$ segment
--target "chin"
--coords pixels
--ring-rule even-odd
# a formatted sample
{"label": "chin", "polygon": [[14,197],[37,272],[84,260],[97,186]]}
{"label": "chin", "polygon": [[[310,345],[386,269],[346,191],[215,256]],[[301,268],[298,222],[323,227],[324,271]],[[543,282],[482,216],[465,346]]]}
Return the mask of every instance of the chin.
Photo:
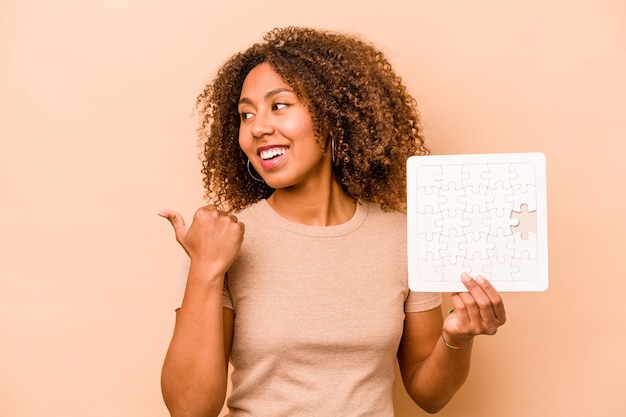
{"label": "chin", "polygon": [[283,178],[278,178],[274,176],[268,176],[268,178],[264,178],[266,184],[271,188],[276,190],[277,189],[283,189],[291,187],[295,185],[293,181],[289,181]]}

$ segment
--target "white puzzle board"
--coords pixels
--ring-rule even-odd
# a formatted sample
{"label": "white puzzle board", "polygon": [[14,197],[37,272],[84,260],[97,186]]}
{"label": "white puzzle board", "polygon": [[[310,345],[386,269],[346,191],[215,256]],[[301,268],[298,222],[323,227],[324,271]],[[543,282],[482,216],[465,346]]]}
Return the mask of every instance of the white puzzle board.
{"label": "white puzzle board", "polygon": [[467,290],[460,280],[461,273],[468,272],[473,276],[481,275],[488,279],[498,291],[545,291],[548,286],[546,179],[546,161],[543,153],[504,153],[496,154],[413,156],[407,160],[407,216],[409,276],[409,286],[412,291],[435,292],[455,292]]}

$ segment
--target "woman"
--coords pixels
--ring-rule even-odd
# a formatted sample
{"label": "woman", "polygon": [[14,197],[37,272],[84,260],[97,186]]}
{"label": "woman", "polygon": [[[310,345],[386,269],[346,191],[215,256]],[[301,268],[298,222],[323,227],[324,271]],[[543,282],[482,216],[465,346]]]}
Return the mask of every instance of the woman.
{"label": "woman", "polygon": [[495,333],[506,317],[501,298],[486,279],[461,276],[468,291],[451,295],[455,312],[442,319],[440,294],[414,293],[407,289],[405,194],[405,163],[408,156],[426,154],[417,106],[383,54],[370,44],[356,37],[317,30],[290,27],[270,31],[262,41],[228,60],[198,98],[197,107],[202,119],[199,132],[204,144],[203,171],[207,197],[213,204],[198,209],[188,229],[179,213],[167,209],[159,213],[173,224],[176,237],[190,258],[171,343],[162,369],[163,396],[172,416],[218,416],[225,400],[229,360],[233,365],[233,391],[227,402],[232,416],[267,416],[340,415],[393,416],[392,389],[397,358],[406,390],[418,405],[430,413],[440,410],[467,379],[474,335]]}

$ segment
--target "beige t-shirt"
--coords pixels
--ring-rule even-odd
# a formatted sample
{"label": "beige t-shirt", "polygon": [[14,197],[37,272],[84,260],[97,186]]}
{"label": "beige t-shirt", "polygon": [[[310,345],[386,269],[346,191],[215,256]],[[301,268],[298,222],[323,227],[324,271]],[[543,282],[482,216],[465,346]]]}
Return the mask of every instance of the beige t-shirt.
{"label": "beige t-shirt", "polygon": [[[233,391],[227,402],[231,416],[279,417],[312,416],[393,416],[392,389],[395,376],[396,355],[403,329],[405,312],[425,311],[440,306],[441,296],[437,293],[415,293],[408,291],[407,276],[406,219],[404,214],[383,211],[375,204],[359,204],[353,219],[341,225],[325,227],[308,226],[289,222],[278,214],[263,200],[237,214],[246,227],[243,245],[227,276],[224,294],[224,306],[234,310],[235,316],[233,343],[230,360],[234,368],[232,375]],[[183,273],[178,303],[182,302],[186,273]]]}

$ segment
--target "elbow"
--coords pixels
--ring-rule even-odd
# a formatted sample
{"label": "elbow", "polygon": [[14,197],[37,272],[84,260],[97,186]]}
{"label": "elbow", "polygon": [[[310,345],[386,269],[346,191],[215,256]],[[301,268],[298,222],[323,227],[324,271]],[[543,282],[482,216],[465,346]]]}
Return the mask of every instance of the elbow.
{"label": "elbow", "polygon": [[452,395],[448,394],[442,394],[419,392],[421,393],[413,393],[409,392],[410,397],[417,406],[424,411],[429,414],[436,414],[446,407],[446,406],[452,398]]}
{"label": "elbow", "polygon": [[435,402],[427,402],[423,401],[417,404],[422,410],[429,414],[435,414],[439,412],[446,406],[448,402],[447,401],[442,403],[440,401],[439,403]]}
{"label": "elbow", "polygon": [[207,390],[197,391],[187,386],[173,386],[166,383],[162,382],[162,391],[163,399],[171,417],[218,417],[222,409],[224,403],[225,395],[219,395],[219,392],[214,391],[214,395],[209,394],[212,390]]}
{"label": "elbow", "polygon": [[191,404],[184,401],[175,401],[172,399],[165,399],[165,403],[171,417],[218,417],[222,407],[213,406],[213,407],[207,404]]}

